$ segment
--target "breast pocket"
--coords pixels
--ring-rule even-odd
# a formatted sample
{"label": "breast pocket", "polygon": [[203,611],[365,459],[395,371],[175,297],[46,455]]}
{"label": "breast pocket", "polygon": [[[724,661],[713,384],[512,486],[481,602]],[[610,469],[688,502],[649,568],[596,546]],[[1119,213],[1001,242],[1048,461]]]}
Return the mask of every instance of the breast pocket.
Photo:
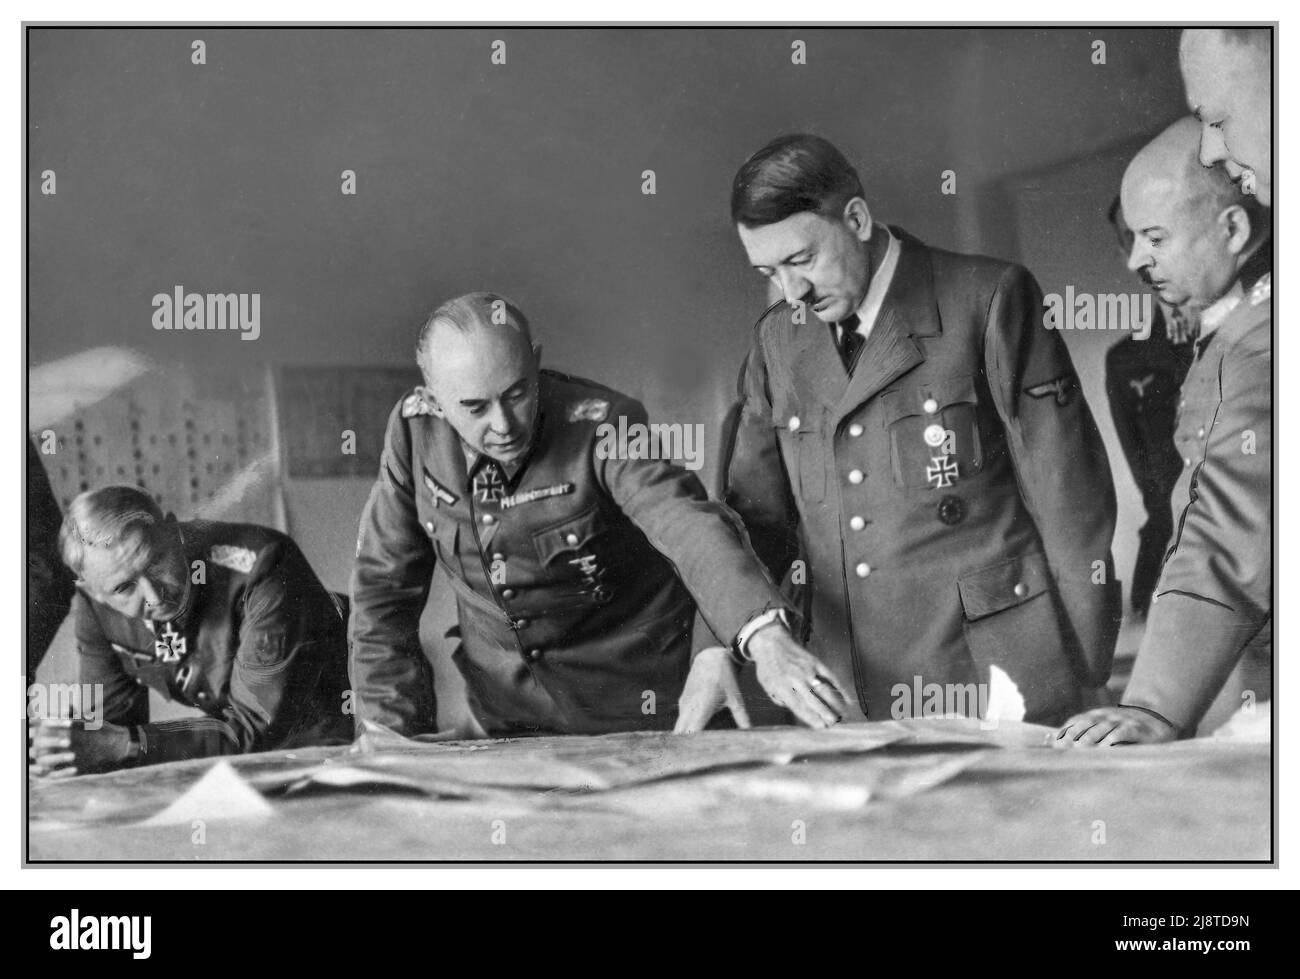
{"label": "breast pocket", "polygon": [[822,444],[823,424],[820,409],[802,410],[792,402],[779,403],[773,407],[772,423],[795,498],[810,502],[819,502],[824,498],[826,487],[826,459]]}
{"label": "breast pocket", "polygon": [[974,376],[950,378],[928,385],[886,392],[882,397],[885,424],[889,434],[892,470],[896,484],[909,489],[943,489],[981,472],[984,462],[984,452],[979,430],[977,389]]}
{"label": "breast pocket", "polygon": [[612,573],[620,562],[617,546],[610,526],[598,504],[593,504],[588,509],[532,532],[533,539],[539,562],[547,581],[570,597],[586,596],[597,602],[608,602],[613,596]]}

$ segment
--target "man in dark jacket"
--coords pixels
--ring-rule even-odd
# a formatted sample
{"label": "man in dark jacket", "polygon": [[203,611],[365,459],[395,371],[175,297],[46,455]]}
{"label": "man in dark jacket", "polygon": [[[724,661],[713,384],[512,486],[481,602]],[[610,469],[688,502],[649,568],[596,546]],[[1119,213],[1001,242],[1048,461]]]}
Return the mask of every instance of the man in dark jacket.
{"label": "man in dark jacket", "polygon": [[778,578],[798,559],[811,597],[811,651],[851,681],[858,709],[872,719],[952,712],[1043,721],[1061,720],[1109,676],[1121,607],[1110,554],[1116,503],[1106,455],[1063,341],[1044,321],[1043,296],[1024,267],[942,251],[872,220],[858,175],[835,147],[819,137],[800,135],[775,139],[742,166],[733,183],[732,216],[752,266],[777,284],[785,297],[760,318],[741,378],[742,415],[728,471],[727,503],[743,517],[757,551]]}
{"label": "man in dark jacket", "polygon": [[[255,525],[180,521],[164,515],[148,494],[129,486],[113,486],[80,494],[70,506],[59,537],[64,561],[77,575],[79,591],[73,602],[81,689],[97,699],[92,717],[35,720],[31,758],[38,773],[68,775],[192,758],[350,741],[353,722],[347,689],[345,624],[340,610],[291,539],[273,530]],[[150,724],[148,690],[201,711],[204,716]]]}
{"label": "man in dark jacket", "polygon": [[694,474],[671,463],[686,434],[649,422],[641,404],[602,385],[541,369],[525,314],[499,295],[475,293],[446,302],[422,326],[416,354],[427,382],[393,408],[378,478],[362,517],[353,587],[351,672],[360,716],[410,736],[437,730],[433,673],[417,630],[437,564],[441,564],[456,596],[461,644],[453,658],[465,678],[470,708],[487,733],[496,736],[704,727],[724,705],[746,727],[732,662],[722,648],[691,658],[691,626],[697,607],[737,658],[755,661],[759,683],[806,724],[822,727],[838,721],[845,708],[835,677],[791,637],[789,609],[751,552],[736,516],[709,497]]}

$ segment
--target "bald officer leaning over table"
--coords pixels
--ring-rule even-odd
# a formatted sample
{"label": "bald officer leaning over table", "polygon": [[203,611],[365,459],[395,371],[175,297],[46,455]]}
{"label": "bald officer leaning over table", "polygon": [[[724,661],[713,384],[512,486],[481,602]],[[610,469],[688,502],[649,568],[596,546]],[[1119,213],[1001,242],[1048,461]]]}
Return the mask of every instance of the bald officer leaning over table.
{"label": "bald officer leaning over table", "polygon": [[[353,585],[351,676],[360,717],[409,736],[437,731],[434,678],[417,632],[436,564],[442,564],[455,595],[462,643],[452,657],[465,679],[471,710],[486,732],[494,736],[704,727],[724,705],[742,727],[749,724],[738,690],[735,659],[755,661],[759,680],[770,695],[810,726],[827,726],[846,711],[838,679],[791,637],[791,612],[751,551],[736,515],[709,497],[694,475],[668,461],[609,447],[607,434],[647,423],[641,404],[599,384],[541,369],[525,314],[499,295],[475,293],[446,302],[425,321],[416,352],[426,382],[398,404],[390,417],[380,472],[362,517]],[[691,657],[691,628],[697,603],[711,629],[733,646]]]}
{"label": "bald officer leaning over table", "polygon": [[[1272,661],[1272,325],[1271,272],[1255,278],[1248,266],[1250,230],[1239,206],[1214,214],[1193,244],[1197,250],[1232,254],[1228,274],[1208,282],[1196,357],[1184,382],[1175,440],[1186,466],[1174,491],[1175,529],[1132,676],[1120,706],[1086,712],[1069,720],[1052,741],[1058,747],[1152,743],[1190,737],[1236,665],[1245,658]],[[1171,144],[1166,132],[1138,155],[1125,178],[1125,195],[1136,195],[1144,170],[1155,169],[1186,193],[1204,180],[1203,166],[1211,165],[1262,205],[1271,203],[1271,33],[1266,30],[1188,30],[1182,39],[1181,64],[1189,101],[1201,124],[1198,147]],[[1149,232],[1172,218],[1166,213],[1147,220],[1128,215],[1139,237],[1134,250],[1154,248]],[[1246,717],[1253,716],[1264,693],[1258,690],[1242,707]]]}

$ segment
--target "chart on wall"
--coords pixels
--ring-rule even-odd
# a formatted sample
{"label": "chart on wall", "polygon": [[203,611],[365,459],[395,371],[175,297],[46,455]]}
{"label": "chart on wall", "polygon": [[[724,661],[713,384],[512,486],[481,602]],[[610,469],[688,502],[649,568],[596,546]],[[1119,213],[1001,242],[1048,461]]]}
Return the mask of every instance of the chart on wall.
{"label": "chart on wall", "polygon": [[[71,370],[91,380],[84,386],[68,382],[70,366],[65,363],[32,370],[29,427],[57,498],[64,508],[82,491],[112,484],[134,485],[145,490],[165,509],[184,519],[223,519],[286,528],[271,371],[222,372],[146,362],[128,352],[113,350],[85,359],[84,371]],[[57,374],[62,382],[55,388],[44,382],[43,373]]]}

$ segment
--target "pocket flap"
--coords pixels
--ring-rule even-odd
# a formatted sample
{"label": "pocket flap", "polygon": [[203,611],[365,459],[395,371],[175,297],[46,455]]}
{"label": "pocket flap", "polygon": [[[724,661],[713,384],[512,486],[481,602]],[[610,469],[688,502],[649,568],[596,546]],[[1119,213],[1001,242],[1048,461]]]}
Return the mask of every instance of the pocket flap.
{"label": "pocket flap", "polygon": [[[976,379],[972,374],[947,378],[907,388],[884,392],[880,397],[886,425],[891,424],[902,418],[917,415],[935,414],[952,405],[977,402]],[[935,403],[935,412],[927,412],[925,408],[926,402],[932,399]]]}
{"label": "pocket flap", "polygon": [[577,552],[587,547],[593,539],[606,531],[607,525],[597,507],[593,507],[578,515],[533,532],[534,543],[540,560],[545,566],[562,554]]}
{"label": "pocket flap", "polygon": [[1041,553],[1034,553],[1000,562],[967,574],[958,579],[959,592],[966,618],[973,621],[1023,603],[1045,592],[1049,588],[1050,579],[1045,556]]}

